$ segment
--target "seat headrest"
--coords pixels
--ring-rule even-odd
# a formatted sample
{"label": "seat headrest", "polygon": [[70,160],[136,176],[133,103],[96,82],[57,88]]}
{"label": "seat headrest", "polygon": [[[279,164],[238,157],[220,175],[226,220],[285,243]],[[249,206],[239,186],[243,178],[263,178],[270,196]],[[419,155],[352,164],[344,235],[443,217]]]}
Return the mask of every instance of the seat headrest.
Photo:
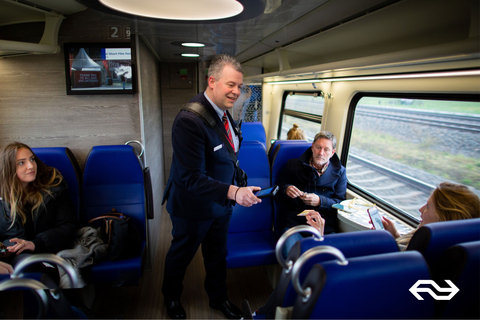
{"label": "seat headrest", "polygon": [[293,309],[292,318],[326,318],[358,318],[362,319],[385,318],[393,315],[399,318],[431,318],[434,314],[434,299],[428,299],[420,301],[408,290],[420,279],[430,279],[429,269],[421,254],[417,252],[396,252],[365,256],[348,259],[348,265],[341,265],[335,261],[329,261],[313,266],[302,286],[311,288],[312,292],[309,299],[305,302],[300,295],[296,300]]}
{"label": "seat headrest", "polygon": [[130,183],[143,183],[143,170],[140,162],[132,146],[126,145],[109,145],[107,146],[94,146],[87,157],[84,172],[84,184],[117,184],[129,182]]}
{"label": "seat headrest", "polygon": [[458,243],[480,240],[480,218],[473,219],[446,221],[431,223],[421,227],[415,232],[406,250],[415,250],[421,252],[430,265],[437,263],[441,256],[447,248]]}

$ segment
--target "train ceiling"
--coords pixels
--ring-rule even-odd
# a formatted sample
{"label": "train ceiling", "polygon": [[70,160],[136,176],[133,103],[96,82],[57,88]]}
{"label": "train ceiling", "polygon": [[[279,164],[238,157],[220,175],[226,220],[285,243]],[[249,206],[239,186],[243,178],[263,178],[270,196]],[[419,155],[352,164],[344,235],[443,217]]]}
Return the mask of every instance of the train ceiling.
{"label": "train ceiling", "polygon": [[[95,0],[0,0],[0,26],[31,21],[46,21],[48,25],[45,30],[44,39],[35,47],[31,48],[32,53],[55,53],[56,36],[64,18],[68,19],[68,16],[84,10],[88,7],[115,15],[131,18],[133,31],[142,35],[162,61],[186,61],[179,54],[182,49],[171,42],[196,41],[206,43],[206,48],[192,50],[200,54],[200,59],[208,59],[216,53],[226,53],[237,56],[243,62],[300,39],[305,36],[344,22],[395,1],[388,0],[239,0],[246,10],[238,17],[202,22],[191,22],[155,19],[130,16],[107,8]],[[0,50],[3,55],[8,55],[8,50],[15,47],[15,43],[1,43]],[[18,44],[18,48],[27,48],[27,44]]]}
{"label": "train ceiling", "polygon": [[[59,53],[57,38],[63,20],[88,8],[123,17],[130,21],[132,32],[140,35],[162,62],[206,61],[218,53],[227,53],[236,56],[246,67],[262,70],[256,73],[280,73],[312,65],[339,62],[341,66],[360,66],[365,63],[356,60],[366,57],[375,57],[373,63],[389,63],[381,56],[390,52],[410,51],[426,46],[432,47],[451,43],[452,53],[462,46],[466,55],[478,53],[479,0],[473,0],[307,0],[238,0],[246,9],[240,16],[219,20],[199,22],[163,20],[130,16],[107,8],[95,0],[0,0],[0,27],[31,21],[45,21],[45,30],[40,43],[19,42],[5,37],[7,33],[0,34],[0,56],[30,53]],[[179,56],[185,50],[177,44],[184,41],[204,42],[206,47],[187,50],[197,53],[201,56],[192,60]],[[405,59],[422,59],[434,57],[438,53],[431,51],[426,57],[416,53],[405,55]],[[332,70],[339,66],[333,65]]]}

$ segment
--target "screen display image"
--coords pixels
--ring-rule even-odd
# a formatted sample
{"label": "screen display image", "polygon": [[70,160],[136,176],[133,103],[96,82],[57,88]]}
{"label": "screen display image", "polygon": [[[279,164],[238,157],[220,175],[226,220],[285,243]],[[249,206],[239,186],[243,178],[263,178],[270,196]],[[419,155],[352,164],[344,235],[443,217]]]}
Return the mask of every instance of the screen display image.
{"label": "screen display image", "polygon": [[384,227],[379,213],[376,207],[372,207],[368,209],[367,210],[367,211],[371,219],[374,229],[379,230],[384,230]]}
{"label": "screen display image", "polygon": [[132,51],[128,42],[119,44],[65,44],[65,57],[67,90],[67,94],[91,94],[122,93],[133,93],[134,85],[134,74],[132,68]]}

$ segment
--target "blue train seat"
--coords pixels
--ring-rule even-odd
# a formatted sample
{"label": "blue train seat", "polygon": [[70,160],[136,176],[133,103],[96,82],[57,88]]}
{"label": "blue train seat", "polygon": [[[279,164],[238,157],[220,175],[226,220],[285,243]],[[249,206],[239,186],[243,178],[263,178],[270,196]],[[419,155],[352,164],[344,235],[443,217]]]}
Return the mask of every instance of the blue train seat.
{"label": "blue train seat", "polygon": [[94,264],[86,275],[87,280],[94,283],[103,282],[110,282],[113,286],[130,285],[136,285],[141,276],[146,246],[146,203],[144,185],[144,172],[133,148],[128,145],[109,145],[107,146],[96,146],[92,148],[86,160],[83,179],[84,201],[84,208],[86,221],[109,212],[114,208],[132,219],[139,231],[142,242],[141,254],[133,258],[117,261],[105,260]]}
{"label": "blue train seat", "polygon": [[311,146],[311,142],[309,142],[302,140],[275,140],[271,145],[268,151],[268,155],[270,163],[272,164],[275,156],[278,151],[277,147],[281,145],[294,144],[292,145],[305,144],[305,142]]}
{"label": "blue train seat", "polygon": [[[356,232],[325,235],[322,240],[315,237],[306,237],[296,243],[290,251],[287,259],[293,265],[303,253],[315,247],[322,246],[331,246],[341,251],[346,258],[350,258],[364,256],[394,252],[398,252],[398,247],[393,237],[389,232],[382,230],[369,230]],[[267,318],[273,318],[276,307],[288,307],[293,306],[297,295],[291,281],[292,271],[284,267],[279,280],[268,302],[257,311],[257,315],[265,314]],[[334,259],[331,255],[317,255],[306,262],[303,269],[309,270],[313,264]],[[278,258],[282,259],[281,253],[283,248],[277,246]],[[301,282],[306,277],[307,271],[299,275]],[[280,265],[285,265],[280,260]],[[299,226],[293,228],[299,228]]]}
{"label": "blue train seat", "polygon": [[424,256],[431,269],[434,269],[441,257],[448,248],[458,243],[474,241],[480,240],[480,218],[473,219],[446,221],[431,223],[421,227],[415,232],[406,250],[415,250],[421,252]]}
{"label": "blue train seat", "polygon": [[[273,231],[272,220],[272,200],[268,198],[264,198],[262,202],[251,207],[247,208],[237,204],[234,206],[229,230],[227,245],[227,268],[233,268],[273,264],[276,263],[275,252],[275,246],[278,238]],[[262,188],[270,187],[270,176],[269,165],[265,149],[260,142],[252,141],[243,141],[238,157],[241,168],[248,174],[248,186],[258,186]]]}
{"label": "blue train seat", "polygon": [[274,153],[272,157],[271,170],[272,185],[278,184],[278,179],[279,175],[286,164],[290,159],[297,158],[301,156],[312,144],[309,142],[301,140],[277,140],[275,143],[276,147]]}
{"label": "blue train seat", "polygon": [[[271,165],[271,185],[278,185],[279,177],[287,162],[291,159],[300,157],[310,146],[311,148],[311,143],[306,141],[300,140],[278,140],[274,143],[278,146],[276,146]],[[277,232],[276,223],[276,219],[281,209],[274,201],[273,207],[274,211],[274,227]]]}
{"label": "blue train seat", "polygon": [[32,150],[38,158],[48,166],[53,167],[60,171],[60,172],[68,184],[68,188],[71,200],[78,218],[81,219],[81,200],[82,196],[81,181],[81,171],[78,163],[74,155],[70,149],[66,147],[44,147],[42,148],[32,148]]}
{"label": "blue train seat", "polygon": [[255,122],[243,122],[241,126],[241,129],[243,138],[243,142],[250,141],[256,141],[260,142],[263,146],[265,151],[266,149],[266,133],[264,128],[262,122],[257,121]]}
{"label": "blue train seat", "polygon": [[[347,259],[348,263],[341,263],[337,260],[331,260],[315,265],[308,270],[308,274],[304,282],[297,281],[298,274],[302,271],[303,256],[307,256],[308,251],[297,261],[293,270],[292,281],[299,284],[295,287],[299,294],[292,309],[292,319],[371,319],[400,318],[407,319],[432,318],[434,314],[434,299],[419,300],[408,290],[420,279],[430,279],[429,269],[422,255],[417,252],[396,252],[358,257]],[[310,295],[306,297],[307,287],[310,291]]]}
{"label": "blue train seat", "polygon": [[479,304],[480,298],[480,241],[471,241],[457,244],[447,249],[437,265],[436,269],[432,270],[433,277],[437,284],[442,287],[446,287],[445,280],[451,280],[459,290],[450,300],[437,301],[437,312],[436,317],[448,319],[452,318],[475,319],[480,319],[480,308]]}

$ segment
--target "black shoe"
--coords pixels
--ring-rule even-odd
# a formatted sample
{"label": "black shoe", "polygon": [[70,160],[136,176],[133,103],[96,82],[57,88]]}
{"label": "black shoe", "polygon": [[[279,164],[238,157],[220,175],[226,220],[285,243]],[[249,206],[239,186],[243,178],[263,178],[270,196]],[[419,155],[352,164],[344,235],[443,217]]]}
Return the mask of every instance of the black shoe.
{"label": "black shoe", "polygon": [[185,319],[186,317],[186,313],[180,301],[181,300],[164,300],[168,316],[172,319]]}
{"label": "black shoe", "polygon": [[242,313],[240,309],[234,305],[228,300],[218,303],[210,303],[210,307],[214,309],[219,310],[224,314],[226,318],[231,319],[241,319],[242,317]]}

